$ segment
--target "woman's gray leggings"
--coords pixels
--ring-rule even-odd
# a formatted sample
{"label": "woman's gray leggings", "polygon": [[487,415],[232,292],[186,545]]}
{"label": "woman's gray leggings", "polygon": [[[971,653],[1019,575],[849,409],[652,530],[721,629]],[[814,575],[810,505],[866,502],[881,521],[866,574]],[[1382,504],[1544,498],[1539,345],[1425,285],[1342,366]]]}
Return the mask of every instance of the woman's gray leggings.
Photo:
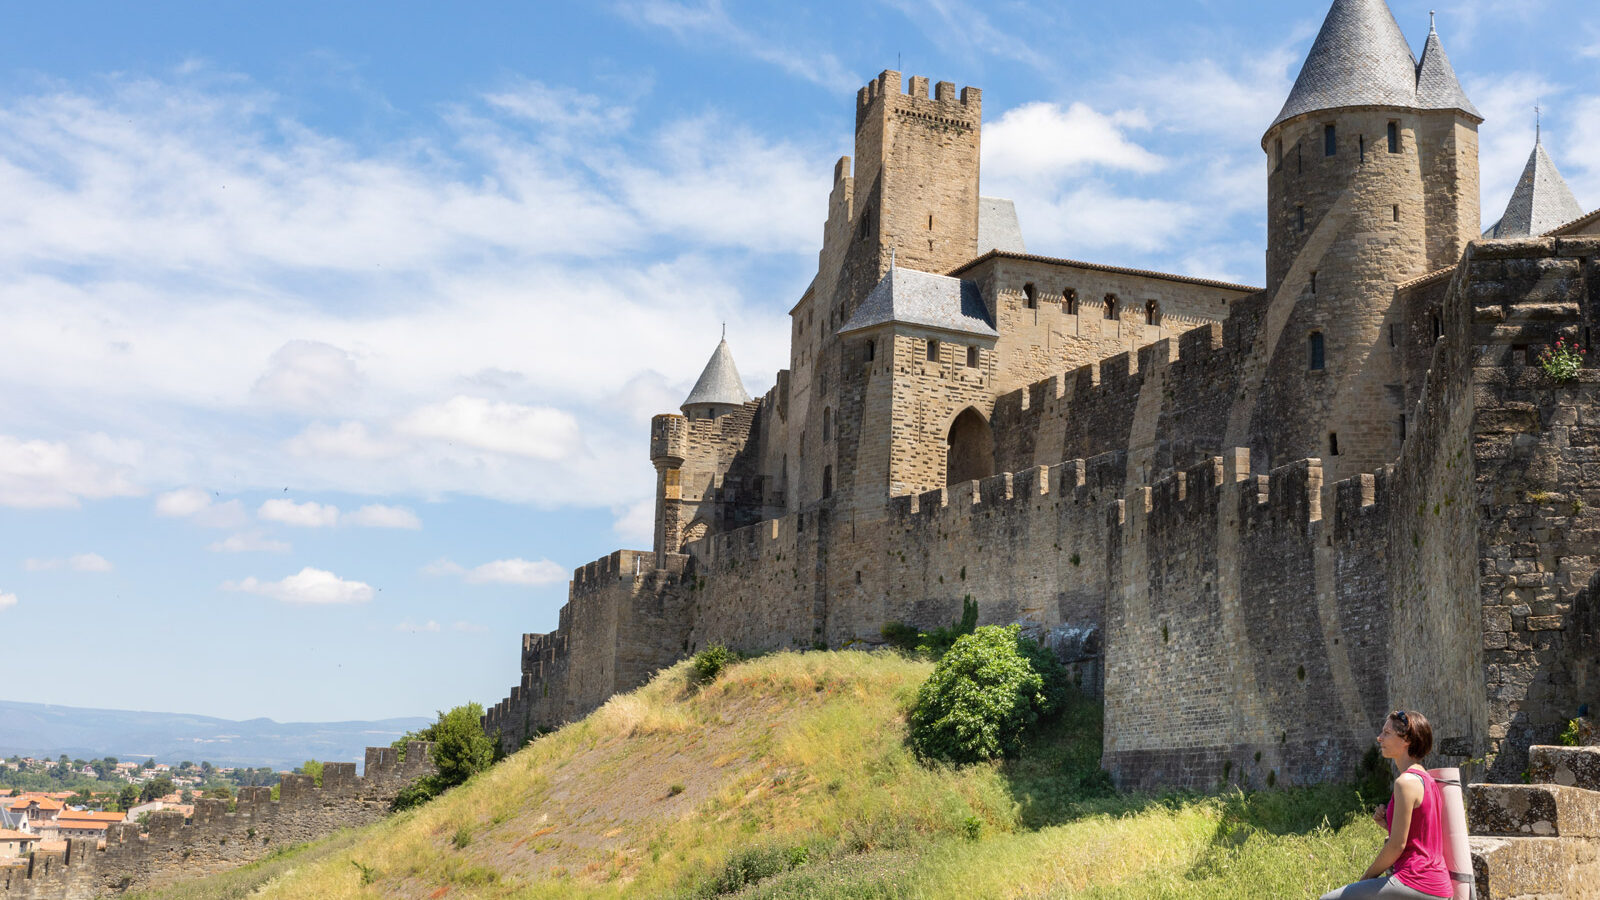
{"label": "woman's gray leggings", "polygon": [[1372,897],[1378,900],[1442,900],[1436,896],[1420,892],[1408,887],[1392,876],[1386,876],[1353,883],[1325,894],[1320,900],[1365,900]]}

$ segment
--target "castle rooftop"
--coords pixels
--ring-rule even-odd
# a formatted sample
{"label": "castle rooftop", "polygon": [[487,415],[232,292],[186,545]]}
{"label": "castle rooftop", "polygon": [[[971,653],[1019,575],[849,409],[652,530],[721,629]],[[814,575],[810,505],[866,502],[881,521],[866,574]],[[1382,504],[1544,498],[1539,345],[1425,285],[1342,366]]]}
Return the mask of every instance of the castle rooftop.
{"label": "castle rooftop", "polygon": [[681,407],[686,415],[695,407],[737,407],[749,402],[751,398],[744,386],[725,338],[720,342],[693,388]]}
{"label": "castle rooftop", "polygon": [[1536,143],[1502,218],[1483,233],[1486,238],[1513,238],[1543,235],[1584,217],[1584,211],[1542,144],[1542,139],[1536,137]]}
{"label": "castle rooftop", "polygon": [[837,334],[843,335],[890,323],[906,325],[995,340],[999,336],[976,284],[963,279],[892,266]]}
{"label": "castle rooftop", "polygon": [[1430,30],[1421,59],[1417,67],[1417,107],[1428,110],[1443,109],[1458,109],[1480,120],[1482,116],[1464,92],[1434,27],[1430,25]]}

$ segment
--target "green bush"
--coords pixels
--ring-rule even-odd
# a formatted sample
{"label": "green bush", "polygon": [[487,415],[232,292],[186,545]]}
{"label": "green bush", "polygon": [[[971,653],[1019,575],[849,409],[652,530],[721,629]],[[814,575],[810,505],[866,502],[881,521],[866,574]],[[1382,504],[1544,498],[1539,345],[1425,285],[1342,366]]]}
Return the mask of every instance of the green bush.
{"label": "green bush", "polygon": [[943,657],[960,637],[973,633],[977,626],[978,614],[978,604],[969,596],[963,599],[963,611],[961,619],[948,627],[940,627],[926,633],[900,622],[891,622],[881,628],[880,633],[887,643],[905,653],[936,661]]}
{"label": "green bush", "polygon": [[739,655],[720,643],[708,647],[694,656],[691,665],[697,683],[708,683],[715,680],[726,668],[739,661]]}
{"label": "green bush", "polygon": [[496,758],[497,742],[483,731],[482,724],[483,710],[480,704],[473,702],[439,713],[437,721],[414,735],[416,740],[432,742],[431,758],[437,769],[437,774],[419,779],[401,790],[391,806],[396,810],[407,809],[424,803],[448,789],[464,782],[473,775],[488,768]]}
{"label": "green bush", "polygon": [[722,869],[700,892],[702,896],[726,895],[739,892],[766,879],[803,865],[809,861],[809,850],[802,846],[786,848],[769,846],[748,848],[737,852],[727,860]]}
{"label": "green bush", "polygon": [[1031,640],[1021,637],[1019,625],[1003,627],[985,626],[957,639],[919,690],[910,717],[910,740],[913,750],[923,759],[965,764],[1016,754],[1021,748],[1024,734],[1034,723],[1061,710],[1068,689],[1061,667]]}

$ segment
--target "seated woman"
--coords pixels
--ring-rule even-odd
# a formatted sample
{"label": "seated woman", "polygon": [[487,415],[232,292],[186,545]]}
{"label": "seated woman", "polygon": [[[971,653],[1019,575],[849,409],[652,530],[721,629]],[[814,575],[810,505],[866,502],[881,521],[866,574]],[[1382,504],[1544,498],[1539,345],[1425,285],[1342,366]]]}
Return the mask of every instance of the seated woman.
{"label": "seated woman", "polygon": [[1425,718],[1416,711],[1398,710],[1389,715],[1376,739],[1382,755],[1393,762],[1398,770],[1389,804],[1375,808],[1374,819],[1389,830],[1389,837],[1361,880],[1323,895],[1322,900],[1355,900],[1361,898],[1408,900],[1436,900],[1453,896],[1453,887],[1444,858],[1444,808],[1439,787],[1427,773],[1420,761],[1432,750],[1432,728]]}

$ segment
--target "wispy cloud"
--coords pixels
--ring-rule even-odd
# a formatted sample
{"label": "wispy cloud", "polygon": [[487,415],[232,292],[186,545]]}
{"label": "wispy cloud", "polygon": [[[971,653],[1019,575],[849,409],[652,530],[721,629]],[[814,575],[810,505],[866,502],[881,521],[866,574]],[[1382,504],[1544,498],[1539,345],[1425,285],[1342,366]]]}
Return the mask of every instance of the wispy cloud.
{"label": "wispy cloud", "polygon": [[340,512],[337,506],[321,504],[313,501],[299,502],[288,499],[273,499],[263,503],[257,512],[257,516],[264,521],[270,521],[297,527],[312,528],[332,527],[338,524]]}
{"label": "wispy cloud", "polygon": [[342,518],[343,524],[359,527],[416,530],[422,529],[422,522],[415,512],[407,508],[377,504],[363,506]]}
{"label": "wispy cloud", "polygon": [[363,582],[344,579],[329,571],[306,567],[298,573],[276,581],[263,581],[252,576],[238,582],[228,581],[221,586],[225,590],[255,594],[286,603],[300,605],[324,605],[366,603],[374,597],[374,588]]}
{"label": "wispy cloud", "polygon": [[134,479],[131,467],[108,458],[105,451],[112,440],[100,434],[77,442],[20,439],[0,433],[0,505],[24,508],[75,508],[81,500],[136,496],[143,492]]}
{"label": "wispy cloud", "polygon": [[668,31],[681,42],[697,47],[710,47],[720,51],[726,49],[775,67],[796,78],[836,91],[851,91],[860,86],[836,55],[821,44],[798,46],[791,43],[792,39],[774,27],[750,28],[736,22],[720,0],[705,0],[695,3],[666,0],[638,0],[618,4],[618,11],[626,19]]}
{"label": "wispy cloud", "polygon": [[157,496],[154,506],[155,512],[160,516],[174,518],[186,518],[206,527],[225,528],[238,527],[249,519],[240,501],[234,500],[216,502],[217,493],[197,488],[189,487],[165,492]]}
{"label": "wispy cloud", "polygon": [[531,561],[519,558],[492,561],[468,569],[445,557],[422,568],[423,574],[438,576],[456,576],[468,583],[479,584],[509,584],[527,586],[539,586],[566,582],[570,576],[567,568],[548,560]]}
{"label": "wispy cloud", "polygon": [[97,553],[82,553],[63,558],[29,558],[25,560],[23,566],[26,571],[34,572],[67,569],[80,572],[101,573],[113,571],[115,567],[110,561]]}
{"label": "wispy cloud", "polygon": [[16,606],[19,602],[16,594],[2,591],[0,591],[0,610],[4,610]]}
{"label": "wispy cloud", "polygon": [[258,531],[235,534],[210,544],[207,549],[212,552],[224,553],[269,552],[277,553],[290,551],[293,547],[287,542],[270,538]]}
{"label": "wispy cloud", "polygon": [[972,61],[987,57],[996,57],[1019,62],[1039,72],[1053,73],[1058,70],[1043,53],[1035,48],[1037,41],[1030,36],[1009,31],[996,24],[989,14],[993,7],[959,0],[886,0],[887,5],[899,11],[931,41],[947,54]]}

